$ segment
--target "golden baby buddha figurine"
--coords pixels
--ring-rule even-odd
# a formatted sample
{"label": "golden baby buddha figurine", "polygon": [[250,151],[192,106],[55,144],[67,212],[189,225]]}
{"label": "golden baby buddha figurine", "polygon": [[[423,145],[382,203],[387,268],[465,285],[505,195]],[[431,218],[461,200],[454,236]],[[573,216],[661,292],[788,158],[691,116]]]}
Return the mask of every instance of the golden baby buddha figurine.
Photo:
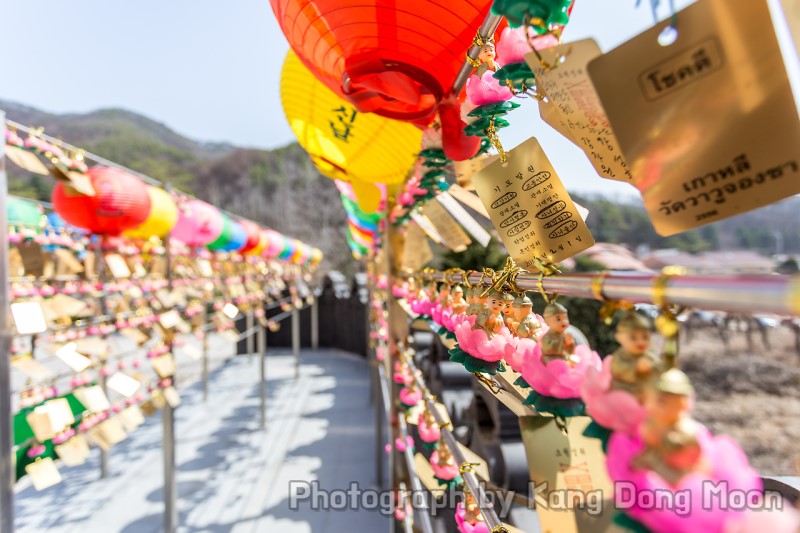
{"label": "golden baby buddha figurine", "polygon": [[649,350],[651,339],[651,325],[648,319],[635,312],[629,312],[617,325],[615,337],[620,346],[612,355],[611,369],[612,379],[611,388],[629,392],[641,402],[644,388],[658,376],[662,370],[662,364],[658,355]]}
{"label": "golden baby buddha figurine", "polygon": [[468,303],[464,299],[464,290],[460,285],[456,285],[452,290],[451,295],[451,308],[454,315],[461,314],[465,313],[468,307]]}
{"label": "golden baby buddha figurine", "polygon": [[632,466],[637,469],[647,469],[655,472],[671,485],[676,486],[684,476],[691,472],[706,472],[709,468],[697,439],[698,430],[702,427],[690,416],[693,393],[693,388],[686,374],[677,369],[670,369],[656,378],[645,388],[643,396],[647,417],[641,427],[640,434],[645,444],[645,450],[633,460]]}
{"label": "golden baby buddha figurine", "polygon": [[559,359],[566,361],[570,366],[574,366],[577,362],[576,357],[573,355],[575,350],[575,341],[571,334],[565,332],[570,325],[567,309],[562,305],[556,302],[551,302],[545,309],[543,315],[545,322],[549,329],[540,339],[542,355],[542,363],[546,365],[550,362]]}
{"label": "golden baby buddha figurine", "polygon": [[486,307],[488,298],[485,294],[484,296],[482,290],[479,286],[469,290],[473,292],[473,302],[467,310],[467,315],[477,315]]}
{"label": "golden baby buddha figurine", "polygon": [[504,307],[502,311],[503,316],[504,320],[504,324],[510,329],[514,321],[513,305],[514,299],[513,295],[509,293],[503,293],[503,297]]}
{"label": "golden baby buddha figurine", "polygon": [[503,298],[503,294],[496,290],[491,290],[488,295],[487,300],[487,304],[477,314],[472,330],[483,329],[486,333],[487,337],[491,339],[495,333],[499,333],[504,324],[502,312],[505,305]]}
{"label": "golden baby buddha figurine", "polygon": [[532,312],[532,302],[528,296],[521,294],[514,300],[512,305],[514,316],[513,327],[512,331],[518,338],[524,338],[535,339],[539,333],[541,328],[540,323],[536,319]]}

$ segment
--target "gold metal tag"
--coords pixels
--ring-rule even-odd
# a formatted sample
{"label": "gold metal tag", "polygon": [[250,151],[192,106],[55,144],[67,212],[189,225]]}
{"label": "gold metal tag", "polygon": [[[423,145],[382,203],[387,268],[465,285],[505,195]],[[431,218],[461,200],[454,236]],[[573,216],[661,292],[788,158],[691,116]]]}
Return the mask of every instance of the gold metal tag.
{"label": "gold metal tag", "polygon": [[534,484],[534,496],[542,532],[571,533],[605,531],[615,512],[612,501],[613,495],[612,485],[606,473],[605,460],[600,440],[585,437],[581,434],[592,419],[585,417],[573,417],[566,419],[564,432],[559,426],[558,420],[552,417],[521,417],[519,420],[529,468],[531,480]]}
{"label": "gold metal tag", "polygon": [[567,138],[576,143],[584,152],[600,177],[630,183],[632,176],[607,117],[587,73],[586,66],[591,60],[601,55],[601,51],[594,39],[586,39],[542,51],[541,55],[548,65],[554,63],[545,57],[566,52],[566,61],[554,68],[544,67],[540,62],[536,53],[532,52],[526,55],[526,61],[535,74],[537,89],[543,92],[549,102],[540,103],[540,113],[542,117],[548,116],[552,123],[548,122],[560,131],[556,124],[566,127],[570,134]]}
{"label": "gold metal tag", "polygon": [[659,45],[659,36],[670,22],[661,23],[589,63],[588,70],[658,233],[667,236],[729,217],[800,193],[798,150],[800,143],[800,125],[792,92],[766,0],[737,1],[723,0],[700,0],[677,14],[677,40],[668,46]]}
{"label": "gold metal tag", "polygon": [[405,240],[403,247],[402,260],[402,270],[408,272],[416,272],[420,270],[430,262],[433,258],[433,254],[427,240],[424,230],[414,221],[410,221],[406,227]]}
{"label": "gold metal tag", "polygon": [[520,267],[527,270],[536,270],[537,260],[547,263],[562,261],[592,246],[594,240],[562,183],[538,142],[535,138],[530,138],[509,152],[506,164],[497,160],[476,174],[473,179],[477,192],[488,212],[492,221],[509,253]]}

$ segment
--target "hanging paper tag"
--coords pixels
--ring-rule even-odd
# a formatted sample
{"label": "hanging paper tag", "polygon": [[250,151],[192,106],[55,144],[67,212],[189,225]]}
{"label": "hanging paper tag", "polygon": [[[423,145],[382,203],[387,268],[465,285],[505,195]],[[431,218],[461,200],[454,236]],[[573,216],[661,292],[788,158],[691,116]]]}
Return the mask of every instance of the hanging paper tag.
{"label": "hanging paper tag", "polygon": [[436,230],[429,220],[424,216],[413,211],[410,215],[411,219],[425,232],[427,236],[437,244],[441,246],[446,246],[443,238]]}
{"label": "hanging paper tag", "polygon": [[77,351],[82,354],[93,356],[100,358],[107,356],[109,350],[109,346],[107,341],[99,337],[93,336],[95,337],[88,337],[81,339],[79,339],[75,342]]}
{"label": "hanging paper tag", "polygon": [[37,407],[25,417],[36,438],[40,443],[51,439],[66,429],[69,425],[73,424],[75,420],[67,400],[63,398],[59,398],[48,401]]}
{"label": "hanging paper tag", "polygon": [[136,328],[124,328],[118,331],[123,336],[127,337],[135,342],[140,345],[149,340],[149,336],[144,333],[140,330]]}
{"label": "hanging paper tag", "polygon": [[191,360],[196,361],[202,358],[202,352],[197,346],[188,343],[183,345],[180,349],[182,354]]}
{"label": "hanging paper tag", "polygon": [[436,499],[439,499],[443,497],[446,491],[446,486],[440,485],[438,481],[435,477],[433,469],[428,459],[425,458],[421,453],[417,452],[414,457],[414,464],[416,473],[421,482]]}
{"label": "hanging paper tag", "polygon": [[491,238],[488,232],[447,192],[442,192],[434,198],[440,202],[455,220],[483,247],[487,246]]}
{"label": "hanging paper tag", "polygon": [[119,279],[129,278],[131,276],[131,272],[127,263],[123,257],[117,254],[105,254],[105,262],[114,278]]}
{"label": "hanging paper tag", "polygon": [[488,213],[485,207],[477,195],[457,185],[453,185],[448,189],[448,193],[466,206],[487,219],[490,218]]}
{"label": "hanging paper tag", "polygon": [[197,259],[197,266],[201,275],[204,277],[209,278],[214,276],[213,270],[209,261],[205,259]]}
{"label": "hanging paper tag", "polygon": [[77,352],[76,343],[72,342],[62,346],[56,350],[55,355],[75,372],[80,372],[92,365],[92,360]]}
{"label": "hanging paper tag", "polygon": [[499,155],[485,155],[479,157],[461,161],[454,161],[454,168],[457,182],[459,186],[467,190],[474,190],[474,186],[472,183],[472,176],[494,161],[499,158]]}
{"label": "hanging paper tag", "polygon": [[[586,70],[587,63],[602,53],[594,39],[587,39],[544,50],[540,53],[548,64],[556,63],[555,58],[558,54],[566,53],[566,61],[554,68],[544,68],[535,53],[528,53],[525,58],[535,75],[537,88],[543,91],[549,101],[555,104],[556,110],[563,118],[557,122],[566,124],[574,141],[583,149],[599,176],[618,181],[631,182],[632,176],[601,104]],[[552,113],[552,108],[545,111]]]}
{"label": "hanging paper tag", "polygon": [[150,359],[150,361],[154,369],[160,378],[167,378],[174,375],[176,367],[174,357],[171,353],[166,353],[166,354]]}
{"label": "hanging paper tag", "polygon": [[164,388],[162,392],[165,400],[168,405],[173,408],[176,408],[181,405],[181,399],[179,394],[177,390],[174,386]]}
{"label": "hanging paper tag", "polygon": [[107,396],[100,386],[95,385],[95,386],[76,388],[74,391],[75,396],[90,413],[95,413],[109,410],[111,406]]}
{"label": "hanging paper tag", "polygon": [[12,314],[17,331],[20,335],[25,335],[44,332],[47,328],[46,322],[40,302],[31,301],[25,302],[12,303],[10,306]]}
{"label": "hanging paper tag", "polygon": [[456,252],[463,251],[472,241],[465,232],[441,204],[433,200],[430,200],[424,204],[420,212],[422,216],[429,222],[436,234],[440,236],[445,246]]}
{"label": "hanging paper tag", "polygon": [[509,152],[507,164],[496,161],[474,176],[474,182],[479,196],[486,207],[492,221],[509,253],[520,267],[526,270],[536,271],[537,259],[545,263],[555,263],[566,259],[592,246],[594,241],[586,225],[579,215],[570,197],[536,139],[532,137]]}
{"label": "hanging paper tag", "polygon": [[6,145],[4,151],[9,160],[21,168],[33,173],[43,175],[49,175],[49,171],[42,161],[33,153],[24,149],[14,146]]}
{"label": "hanging paper tag", "polygon": [[423,215],[429,220],[448,247],[455,252],[460,252],[465,250],[471,242],[471,240],[458,223],[448,212],[442,205],[434,200],[429,200],[423,207],[421,211]]}
{"label": "hanging paper tag", "polygon": [[583,146],[575,139],[570,129],[564,116],[553,102],[547,99],[539,100],[539,112],[542,120],[583,151]]}
{"label": "hanging paper tag", "polygon": [[26,276],[41,277],[44,273],[44,256],[40,245],[34,242],[25,242],[27,243],[22,243],[17,246],[22,260],[25,273]]}
{"label": "hanging paper tag", "polygon": [[25,470],[31,481],[34,487],[37,491],[46,489],[61,482],[62,478],[52,458],[46,457],[37,460],[25,466]]}
{"label": "hanging paper tag", "polygon": [[177,327],[182,320],[176,309],[172,309],[159,315],[159,322],[163,328],[168,329],[172,328]]}
{"label": "hanging paper tag", "polygon": [[406,227],[405,238],[402,257],[401,269],[406,272],[418,272],[428,264],[434,257],[429,245],[424,231],[413,221],[409,221]]}
{"label": "hanging paper tag", "polygon": [[599,439],[585,437],[582,433],[591,420],[589,417],[571,417],[566,419],[566,432],[559,428],[554,417],[520,417],[520,425],[528,463],[533,492],[532,496],[535,501],[542,531],[557,531],[561,533],[573,533],[605,530],[616,511],[612,502],[613,494],[612,485],[606,472],[605,459]]}
{"label": "hanging paper tag", "polygon": [[731,3],[727,0],[700,0],[676,14],[679,24],[676,41],[668,46],[659,45],[659,36],[669,22],[661,23],[590,63],[588,68],[658,234],[666,236],[720,220],[800,193],[800,163],[796,147],[800,146],[800,125],[791,87],[771,19],[767,0]]}
{"label": "hanging paper tag", "polygon": [[12,366],[19,371],[23,373],[32,380],[37,381],[43,381],[51,377],[53,373],[50,369],[33,358],[31,354],[26,354],[17,356],[12,359]]}
{"label": "hanging paper tag", "polygon": [[64,275],[74,275],[83,272],[84,268],[83,264],[77,259],[73,253],[65,249],[59,248],[54,253],[57,260],[57,273]]}
{"label": "hanging paper tag", "polygon": [[123,441],[127,436],[127,435],[117,415],[102,422],[96,427],[100,431],[101,438],[109,447]]}
{"label": "hanging paper tag", "polygon": [[133,378],[121,372],[117,372],[109,377],[106,384],[108,388],[128,398],[134,395],[140,387],[140,382]]}
{"label": "hanging paper tag", "polygon": [[54,446],[54,450],[64,465],[69,467],[76,466],[83,464],[90,454],[89,446],[85,436],[79,434],[71,438],[66,442],[62,444]]}
{"label": "hanging paper tag", "polygon": [[123,426],[124,430],[129,433],[132,432],[145,422],[141,408],[137,405],[131,405],[120,412],[117,417]]}
{"label": "hanging paper tag", "polygon": [[70,317],[77,316],[87,311],[88,307],[87,303],[78,299],[62,294],[57,294],[44,301],[42,306],[47,320],[52,322],[65,317]]}

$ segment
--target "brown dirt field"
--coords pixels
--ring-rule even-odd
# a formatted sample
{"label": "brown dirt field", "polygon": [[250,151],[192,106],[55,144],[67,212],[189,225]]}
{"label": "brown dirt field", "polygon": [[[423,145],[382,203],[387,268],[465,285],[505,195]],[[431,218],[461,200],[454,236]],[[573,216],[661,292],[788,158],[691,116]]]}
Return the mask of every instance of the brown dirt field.
{"label": "brown dirt field", "polygon": [[722,433],[729,434],[741,444],[754,467],[764,475],[800,475],[800,356],[795,351],[793,334],[785,325],[769,330],[770,350],[765,348],[759,335],[754,335],[753,349],[748,348],[745,334],[741,332],[727,332],[730,347],[726,349],[719,335],[709,330],[697,332],[691,339],[682,341],[677,363],[692,379],[696,392],[695,418],[709,427],[715,434]]}

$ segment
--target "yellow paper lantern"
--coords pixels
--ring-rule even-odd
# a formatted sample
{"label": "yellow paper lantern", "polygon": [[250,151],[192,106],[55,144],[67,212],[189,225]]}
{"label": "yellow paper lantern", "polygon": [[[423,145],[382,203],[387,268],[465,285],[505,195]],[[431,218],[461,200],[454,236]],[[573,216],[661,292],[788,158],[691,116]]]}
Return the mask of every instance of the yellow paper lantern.
{"label": "yellow paper lantern", "polygon": [[170,194],[158,187],[147,185],[146,190],[150,200],[150,211],[147,217],[142,224],[123,233],[126,237],[133,238],[163,237],[176,225],[178,218],[178,209]]}
{"label": "yellow paper lantern", "polygon": [[261,255],[264,250],[268,244],[268,237],[264,230],[259,231],[259,241],[256,247],[246,252],[246,255]]}
{"label": "yellow paper lantern", "polygon": [[308,153],[323,175],[331,178],[349,181],[353,178],[372,183],[402,183],[412,168],[420,149],[422,134],[420,129],[410,124],[382,117],[374,114],[357,112],[352,104],[336,95],[315,77],[290,49],[285,59],[281,75],[281,99],[287,119],[300,144]]}

